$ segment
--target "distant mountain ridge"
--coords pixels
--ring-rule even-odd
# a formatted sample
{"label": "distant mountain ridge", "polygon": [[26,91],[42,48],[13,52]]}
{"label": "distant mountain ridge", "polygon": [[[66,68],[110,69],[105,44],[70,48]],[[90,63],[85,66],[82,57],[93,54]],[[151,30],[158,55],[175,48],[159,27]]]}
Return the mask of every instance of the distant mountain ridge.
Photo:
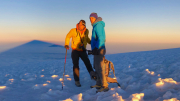
{"label": "distant mountain ridge", "polygon": [[[30,62],[36,60],[36,61],[47,60],[54,60],[64,59],[66,50],[65,49],[63,46],[52,43],[50,43],[42,41],[36,40],[32,40],[34,41],[31,41],[16,47],[8,50],[1,53],[0,54],[0,60],[3,61],[4,65],[9,65],[15,63],[12,61],[18,61],[16,62],[21,63]],[[69,59],[71,50],[68,50],[67,56]]]}
{"label": "distant mountain ridge", "polygon": [[63,45],[60,45],[56,44],[43,41],[37,40],[33,40],[29,42],[22,45],[49,45],[47,44],[52,45],[61,46]]}
{"label": "distant mountain ridge", "polygon": [[27,43],[24,44],[52,44],[44,41],[37,40],[33,40]]}
{"label": "distant mountain ridge", "polygon": [[62,48],[64,46],[56,44],[43,41],[37,40],[33,40],[31,41],[26,43],[18,46],[10,49],[6,51],[5,51],[1,53],[8,52],[14,52],[12,51],[17,52],[17,51],[21,52],[24,51],[22,52],[29,51],[27,52],[34,51],[38,51],[49,47],[49,48],[58,47]]}

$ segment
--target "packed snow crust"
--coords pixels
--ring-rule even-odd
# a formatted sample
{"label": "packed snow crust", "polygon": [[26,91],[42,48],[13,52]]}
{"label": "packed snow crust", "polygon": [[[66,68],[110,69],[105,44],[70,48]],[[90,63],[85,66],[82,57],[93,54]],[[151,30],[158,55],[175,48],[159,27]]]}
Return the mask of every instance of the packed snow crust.
{"label": "packed snow crust", "polygon": [[[112,54],[106,55],[106,58],[114,63],[116,76],[119,83],[120,83],[121,87],[117,87],[117,84],[110,83],[109,86],[110,90],[107,92],[103,92],[97,93],[95,88],[91,89],[90,86],[95,84],[95,81],[91,80],[83,62],[80,59],[80,82],[83,87],[76,87],[74,83],[73,74],[72,61],[70,57],[71,50],[68,51],[67,63],[66,64],[65,76],[64,85],[62,91],[62,86],[64,66],[65,49],[62,47],[49,47],[54,44],[38,41],[36,40],[7,51],[0,54],[0,70],[1,68],[0,77],[0,101],[179,101],[180,99],[180,48],[151,51],[139,52],[124,53],[118,54]],[[92,64],[93,62],[93,56],[89,56]]]}

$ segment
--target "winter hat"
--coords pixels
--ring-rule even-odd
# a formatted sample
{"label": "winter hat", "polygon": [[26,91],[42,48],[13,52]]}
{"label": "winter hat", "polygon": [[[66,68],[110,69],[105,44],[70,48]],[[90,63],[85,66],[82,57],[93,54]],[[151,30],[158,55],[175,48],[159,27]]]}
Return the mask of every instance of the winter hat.
{"label": "winter hat", "polygon": [[85,20],[80,20],[79,23],[82,22],[82,25],[86,26],[86,24]]}
{"label": "winter hat", "polygon": [[90,14],[90,17],[93,17],[97,19],[98,17],[97,13],[94,13],[94,12]]}

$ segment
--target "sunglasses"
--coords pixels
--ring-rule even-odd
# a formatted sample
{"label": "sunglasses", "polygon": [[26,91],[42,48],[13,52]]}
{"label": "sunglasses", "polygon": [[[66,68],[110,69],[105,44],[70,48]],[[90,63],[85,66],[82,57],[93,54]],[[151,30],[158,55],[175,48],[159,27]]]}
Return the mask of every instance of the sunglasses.
{"label": "sunglasses", "polygon": [[82,24],[78,24],[81,26],[86,26],[83,22]]}

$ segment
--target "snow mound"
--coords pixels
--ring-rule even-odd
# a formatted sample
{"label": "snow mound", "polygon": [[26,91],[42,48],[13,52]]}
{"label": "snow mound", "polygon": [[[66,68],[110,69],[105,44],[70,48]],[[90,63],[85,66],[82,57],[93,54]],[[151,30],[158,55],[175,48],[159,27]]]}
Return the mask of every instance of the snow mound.
{"label": "snow mound", "polygon": [[[102,92],[96,93],[96,88],[89,88],[97,83],[95,81],[91,80],[90,76],[85,67],[84,63],[80,60],[79,64],[80,70],[80,79],[81,87],[76,87],[73,77],[73,66],[71,58],[67,58],[65,70],[65,75],[63,81],[64,63],[65,49],[60,47],[49,47],[51,44],[45,42],[33,41],[0,54],[0,67],[1,71],[0,80],[0,101],[64,101],[106,101],[164,101],[180,101],[180,77],[179,73],[180,69],[180,48],[172,49],[152,51],[140,52],[126,53],[106,55],[106,58],[114,63],[115,72],[117,81],[120,83],[121,87],[118,87],[116,83],[109,83],[110,90],[106,92]],[[88,56],[92,64],[93,64],[93,56]],[[113,76],[112,72],[110,72],[110,76]],[[68,51],[70,57],[70,51]],[[62,83],[63,85],[63,91],[62,88]]]}

